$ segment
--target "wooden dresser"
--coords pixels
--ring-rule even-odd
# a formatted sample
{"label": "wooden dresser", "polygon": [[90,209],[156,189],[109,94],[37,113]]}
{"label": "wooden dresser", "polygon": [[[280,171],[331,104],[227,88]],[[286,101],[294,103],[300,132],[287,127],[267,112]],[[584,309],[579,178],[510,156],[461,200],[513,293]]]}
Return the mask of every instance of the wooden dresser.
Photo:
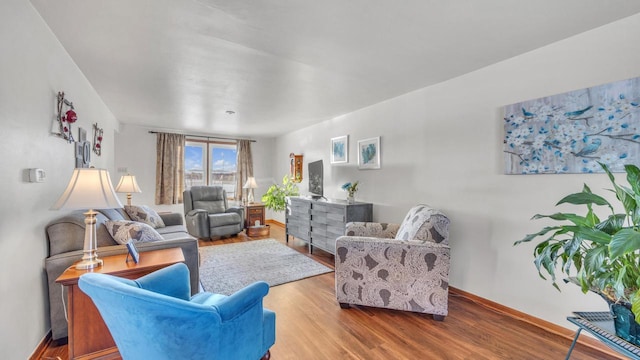
{"label": "wooden dresser", "polygon": [[287,242],[290,235],[308,243],[310,253],[316,247],[335,255],[335,242],[338,237],[344,235],[347,222],[368,222],[372,221],[373,204],[358,202],[350,204],[342,200],[315,200],[303,197],[288,197],[286,213],[286,236]]}

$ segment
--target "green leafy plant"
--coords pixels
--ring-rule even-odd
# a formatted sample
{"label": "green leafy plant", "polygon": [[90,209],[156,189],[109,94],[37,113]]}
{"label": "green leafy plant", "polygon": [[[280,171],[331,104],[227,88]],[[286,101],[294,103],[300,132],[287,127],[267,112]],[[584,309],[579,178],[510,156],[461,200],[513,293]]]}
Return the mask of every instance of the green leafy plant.
{"label": "green leafy plant", "polygon": [[[613,175],[605,164],[600,164],[608,176],[613,186],[612,190],[625,213],[616,213],[612,204],[603,197],[593,193],[585,183],[581,192],[568,195],[561,199],[556,205],[565,204],[582,205],[586,206],[586,214],[560,213],[546,215],[536,214],[532,219],[541,219],[545,218],[566,223],[561,225],[547,226],[535,233],[529,235],[513,244],[518,245],[540,237],[543,240],[534,247],[534,263],[540,276],[546,280],[543,272],[550,276],[554,286],[559,290],[556,280],[556,271],[560,263],[562,273],[569,275],[575,270],[575,278],[584,293],[590,290],[597,292],[611,301],[621,303],[630,303],[637,322],[640,322],[640,169],[634,165],[625,165],[627,186],[617,184]],[[606,206],[611,213],[606,219],[601,220],[593,211],[594,206]]]}
{"label": "green leafy plant", "polygon": [[265,194],[261,198],[266,208],[271,209],[275,211],[284,211],[286,208],[286,196],[295,196],[299,195],[299,190],[297,184],[293,181],[289,175],[285,175],[282,180],[282,185],[274,184],[270,186]]}

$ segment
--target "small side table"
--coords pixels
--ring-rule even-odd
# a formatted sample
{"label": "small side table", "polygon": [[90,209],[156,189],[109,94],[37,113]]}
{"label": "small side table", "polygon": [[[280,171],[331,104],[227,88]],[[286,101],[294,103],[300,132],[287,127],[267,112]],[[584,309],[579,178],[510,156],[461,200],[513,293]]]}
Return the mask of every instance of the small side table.
{"label": "small side table", "polygon": [[580,333],[583,329],[592,335],[600,341],[614,350],[632,359],[640,359],[640,347],[630,343],[615,335],[613,318],[610,312],[574,312],[575,316],[567,317],[567,320],[577,326],[578,329],[566,357],[566,360],[570,359],[571,353],[575,346]]}
{"label": "small side table", "polygon": [[90,298],[80,290],[77,285],[80,276],[89,272],[108,274],[130,279],[134,279],[173,264],[185,261],[182,249],[178,247],[166,249],[150,251],[140,253],[140,260],[137,264],[132,261],[126,262],[126,254],[103,257],[103,266],[89,270],[76,270],[73,265],[66,269],[64,273],[57,278],[56,282],[68,287],[68,301],[67,305],[68,323],[68,348],[70,359],[121,359],[113,339],[100,314]]}
{"label": "small side table", "polygon": [[260,203],[250,203],[245,206],[245,212],[246,216],[245,223],[245,229],[255,225],[256,221],[260,221],[260,225],[265,225],[265,206]]}

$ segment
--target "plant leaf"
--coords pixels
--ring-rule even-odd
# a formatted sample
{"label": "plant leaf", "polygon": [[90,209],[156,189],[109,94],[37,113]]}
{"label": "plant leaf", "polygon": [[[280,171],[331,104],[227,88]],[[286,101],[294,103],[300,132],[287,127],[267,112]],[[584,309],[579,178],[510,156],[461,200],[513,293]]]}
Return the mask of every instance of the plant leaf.
{"label": "plant leaf", "polygon": [[620,256],[640,249],[640,232],[633,229],[627,228],[628,229],[623,229],[614,234],[609,245],[609,250],[611,258],[614,259]]}
{"label": "plant leaf", "polygon": [[640,290],[639,290],[634,294],[633,295],[631,301],[632,307],[632,311],[635,315],[635,319],[637,323],[640,323]]}
{"label": "plant leaf", "polygon": [[588,192],[583,192],[571,194],[566,196],[559,201],[555,206],[565,203],[576,205],[585,205],[590,204],[601,205],[601,206],[605,205],[611,208],[611,204],[604,198],[598,195]]}

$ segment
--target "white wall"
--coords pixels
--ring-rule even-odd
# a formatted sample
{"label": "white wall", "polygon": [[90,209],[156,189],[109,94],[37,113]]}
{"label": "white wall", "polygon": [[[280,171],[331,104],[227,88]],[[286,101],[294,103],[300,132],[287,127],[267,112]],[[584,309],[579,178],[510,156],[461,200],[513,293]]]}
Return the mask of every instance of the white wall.
{"label": "white wall", "polygon": [[[155,196],[156,156],[156,134],[148,133],[152,128],[133,125],[122,125],[116,137],[116,152],[115,157],[116,169],[126,168],[127,172],[135,176],[142,193],[133,193],[132,204],[148,205],[159,211],[170,211],[183,213],[183,205],[155,205]],[[259,188],[254,191],[255,197],[258,201],[273,180],[271,176],[273,146],[274,138],[258,138],[251,145],[254,164],[254,172]],[[127,174],[119,171],[111,178],[116,184],[121,175]],[[126,204],[126,194],[119,194],[122,202]]]}
{"label": "white wall", "polygon": [[[594,190],[610,187],[605,175],[504,175],[502,147],[503,133],[502,107],[508,104],[634,77],[640,76],[640,45],[634,37],[640,32],[640,14],[440,84],[419,90],[277,138],[275,174],[288,173],[288,153],[304,153],[305,170],[308,161],[324,159],[325,197],[345,199],[346,193],[338,188],[347,181],[361,181],[356,200],[374,202],[374,220],[400,222],[409,207],[417,203],[426,203],[443,210],[452,220],[450,238],[452,248],[450,282],[453,286],[566,327],[570,327],[565,318],[573,309],[606,311],[606,304],[593,294],[583,295],[575,285],[561,285],[562,292],[555,291],[551,284],[540,279],[532,262],[533,245],[514,247],[513,242],[546,225],[542,220],[530,221],[532,214],[557,212],[553,205],[564,195],[581,190],[584,181]],[[382,166],[380,170],[357,170],[356,141],[381,135]],[[349,134],[349,165],[329,165],[330,138]],[[302,194],[307,191],[306,178],[301,185]]]}
{"label": "white wall", "polygon": [[[49,329],[47,286],[43,263],[48,252],[44,229],[49,220],[64,214],[49,209],[64,190],[75,166],[73,145],[49,133],[54,118],[57,92],[62,90],[74,104],[79,119],[72,129],[76,138],[78,126],[86,129],[88,138],[93,139],[92,124],[96,122],[104,129],[103,156],[92,156],[92,166],[109,168],[112,174],[114,134],[117,122],[90,84],[28,1],[20,0],[3,0],[0,4],[0,42],[3,51],[0,57],[0,122],[2,138],[0,142],[0,183],[2,187],[0,194],[0,228],[2,232],[0,243],[0,293],[4,294],[0,308],[0,348],[4,359],[27,359]],[[47,175],[45,183],[28,183],[24,171],[29,168],[43,168]]]}

